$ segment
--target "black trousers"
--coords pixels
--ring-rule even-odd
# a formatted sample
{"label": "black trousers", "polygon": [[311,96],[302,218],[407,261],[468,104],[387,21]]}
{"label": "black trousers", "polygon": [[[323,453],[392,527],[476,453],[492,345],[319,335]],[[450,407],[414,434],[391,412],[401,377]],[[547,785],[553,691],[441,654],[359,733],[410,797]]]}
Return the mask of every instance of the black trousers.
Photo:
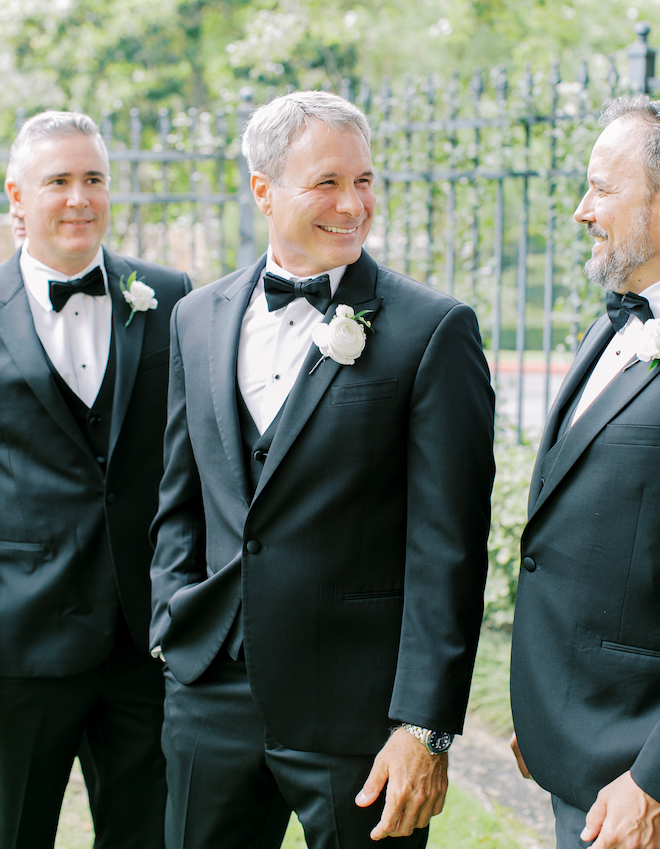
{"label": "black trousers", "polygon": [[[205,675],[192,685],[182,685],[166,669],[166,692],[163,749],[166,755],[169,794],[166,821],[166,849],[279,849],[292,811],[297,812],[309,849],[373,849],[375,844],[368,835],[381,816],[383,799],[366,809],[356,807],[354,800],[372,767],[373,755],[348,756],[290,750],[268,738],[252,697],[243,660],[233,661],[226,652],[221,652]],[[419,829],[409,838],[387,838],[400,849],[424,849],[429,829]]]}
{"label": "black trousers", "polygon": [[552,794],[552,803],[555,816],[555,828],[557,843],[557,849],[587,849],[593,841],[585,842],[580,839],[580,835],[586,824],[586,812],[573,806]]}
{"label": "black trousers", "polygon": [[93,770],[93,806],[97,849],[162,849],[164,843],[165,765],[160,746],[163,698],[162,664],[137,650],[122,621],[111,654],[100,666],[83,674],[61,678],[0,678],[0,848],[5,849],[51,849],[54,843],[61,805],[72,763],[84,737],[87,775]]}

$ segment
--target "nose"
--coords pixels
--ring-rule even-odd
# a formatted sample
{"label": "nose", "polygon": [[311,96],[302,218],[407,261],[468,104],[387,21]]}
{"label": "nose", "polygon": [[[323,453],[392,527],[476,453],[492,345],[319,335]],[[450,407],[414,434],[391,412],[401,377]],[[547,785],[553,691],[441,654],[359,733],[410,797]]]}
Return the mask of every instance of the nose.
{"label": "nose", "polygon": [[355,187],[352,183],[341,190],[337,199],[336,207],[338,212],[350,215],[352,217],[359,217],[362,213],[364,209],[364,205]]}
{"label": "nose", "polygon": [[579,204],[574,213],[574,219],[579,223],[587,223],[595,221],[593,205],[590,188],[585,194]]}
{"label": "nose", "polygon": [[85,185],[76,181],[71,184],[67,200],[68,207],[81,208],[89,205],[89,201],[85,189]]}

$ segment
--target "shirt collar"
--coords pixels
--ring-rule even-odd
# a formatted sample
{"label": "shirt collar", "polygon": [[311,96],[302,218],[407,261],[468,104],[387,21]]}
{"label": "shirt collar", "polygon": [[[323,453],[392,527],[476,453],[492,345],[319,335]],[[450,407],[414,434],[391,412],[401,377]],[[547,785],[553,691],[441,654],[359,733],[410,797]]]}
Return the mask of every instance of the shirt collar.
{"label": "shirt collar", "polygon": [[638,294],[648,300],[650,306],[653,313],[654,318],[660,319],[660,281],[659,281],[643,290]]}
{"label": "shirt collar", "polygon": [[[266,265],[262,275],[268,272],[275,274],[287,280],[294,278],[301,280],[306,280],[319,275],[310,275],[300,278],[280,267],[274,259],[271,246],[269,244],[267,255]],[[330,282],[331,294],[334,295],[344,274],[347,266],[343,265],[324,272],[329,276]]]}
{"label": "shirt collar", "polygon": [[51,311],[52,307],[49,294],[49,280],[64,282],[82,277],[97,266],[101,267],[107,294],[108,288],[107,275],[104,264],[103,249],[100,245],[94,259],[81,271],[73,275],[68,275],[49,267],[36,259],[29,254],[29,241],[26,239],[22,246],[20,258],[20,267],[24,283],[29,292],[44,310]]}

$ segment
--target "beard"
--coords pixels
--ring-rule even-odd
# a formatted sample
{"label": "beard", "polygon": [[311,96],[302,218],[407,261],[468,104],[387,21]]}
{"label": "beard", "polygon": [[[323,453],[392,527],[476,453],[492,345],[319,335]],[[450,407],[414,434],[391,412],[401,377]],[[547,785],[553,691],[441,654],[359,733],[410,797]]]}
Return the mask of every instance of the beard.
{"label": "beard", "polygon": [[[648,227],[650,216],[649,210],[645,207],[639,213],[629,232],[617,248],[608,245],[604,256],[588,260],[584,266],[584,273],[589,280],[599,285],[605,291],[625,291],[628,282],[634,270],[649,261],[655,254],[648,235]],[[590,222],[587,227],[587,234],[607,238],[607,234],[596,225]]]}

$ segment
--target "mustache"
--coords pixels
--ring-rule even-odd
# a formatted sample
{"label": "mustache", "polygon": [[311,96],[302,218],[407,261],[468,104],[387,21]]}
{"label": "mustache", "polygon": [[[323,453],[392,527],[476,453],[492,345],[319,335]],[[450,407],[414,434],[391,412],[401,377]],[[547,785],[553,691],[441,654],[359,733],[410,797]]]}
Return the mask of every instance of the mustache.
{"label": "mustache", "polygon": [[601,229],[598,225],[593,222],[589,222],[586,227],[587,234],[592,237],[599,237],[607,240],[607,235],[605,231]]}

